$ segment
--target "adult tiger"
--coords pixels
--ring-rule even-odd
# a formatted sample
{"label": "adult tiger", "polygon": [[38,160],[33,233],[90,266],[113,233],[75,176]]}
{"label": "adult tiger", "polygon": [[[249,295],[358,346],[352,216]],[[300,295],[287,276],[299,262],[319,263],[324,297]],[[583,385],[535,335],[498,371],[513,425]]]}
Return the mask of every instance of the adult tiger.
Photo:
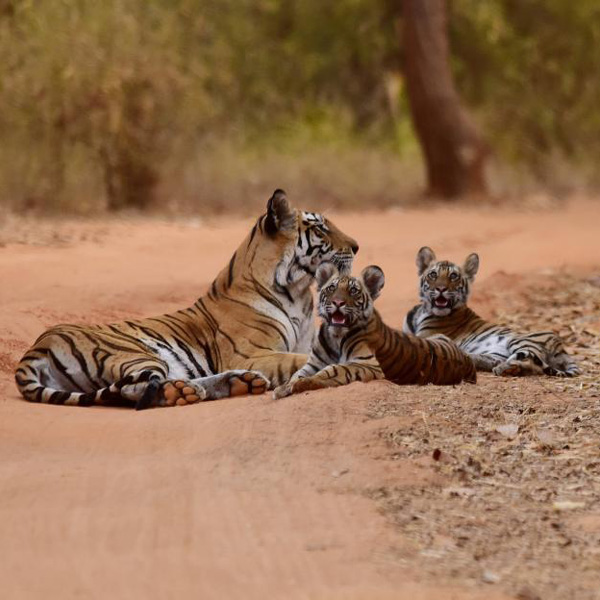
{"label": "adult tiger", "polygon": [[290,205],[283,190],[276,190],[268,202],[266,213],[261,216],[226,266],[216,278],[205,295],[189,308],[154,318],[95,326],[59,325],[43,333],[21,360],[16,370],[16,383],[23,396],[29,401],[59,404],[82,405],[102,404],[118,398],[131,402],[138,410],[153,405],[184,404],[248,393],[262,393],[270,384],[282,384],[304,363],[314,335],[311,286],[316,270],[322,261],[334,261],[344,272],[349,270],[359,245],[320,214],[297,210]]}
{"label": "adult tiger", "polygon": [[437,334],[445,334],[457,343],[460,348],[471,355],[478,370],[491,371],[497,375],[514,375],[543,374],[561,376],[573,376],[580,373],[579,367],[566,352],[560,338],[551,332],[520,334],[507,327],[490,323],[481,318],[466,305],[470,291],[470,287],[479,269],[479,256],[474,253],[470,254],[462,267],[448,261],[437,261],[435,254],[429,247],[422,247],[418,252],[416,262],[420,279],[420,303],[409,312],[404,323],[404,331],[425,337]]}
{"label": "adult tiger", "polygon": [[304,391],[344,385],[354,381],[368,381],[385,378],[399,384],[424,384],[431,383],[445,385],[459,384],[462,380],[472,383],[476,383],[476,371],[471,359],[445,336],[439,335],[426,340],[394,330],[383,322],[379,314],[374,308],[374,301],[379,295],[385,281],[383,272],[379,267],[372,265],[363,270],[359,278],[340,274],[336,266],[328,262],[319,267],[316,276],[320,291],[318,308],[322,322],[307,362],[287,383],[277,388],[274,393],[275,399]]}

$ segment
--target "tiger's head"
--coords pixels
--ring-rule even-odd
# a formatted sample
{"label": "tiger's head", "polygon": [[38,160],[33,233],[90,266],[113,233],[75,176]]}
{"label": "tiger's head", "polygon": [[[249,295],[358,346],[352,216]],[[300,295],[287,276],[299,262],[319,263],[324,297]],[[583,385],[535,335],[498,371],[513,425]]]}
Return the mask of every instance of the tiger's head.
{"label": "tiger's head", "polygon": [[279,258],[275,273],[275,283],[284,288],[302,281],[311,283],[319,266],[325,262],[333,262],[341,273],[350,273],[353,259],[359,248],[357,242],[339,229],[328,219],[321,214],[299,210],[290,205],[283,190],[276,190],[268,202],[266,213],[258,220],[267,238],[277,245]]}
{"label": "tiger's head", "polygon": [[466,305],[470,291],[470,286],[474,279],[479,267],[479,256],[475,253],[470,254],[466,259],[462,267],[448,261],[436,261],[436,255],[430,247],[423,247],[417,252],[416,263],[420,277],[419,292],[424,308],[436,316],[448,316],[454,310]]}
{"label": "tiger's head", "polygon": [[365,326],[373,314],[374,306],[374,301],[379,295],[385,283],[384,273],[378,266],[372,265],[365,268],[359,277],[354,277],[341,273],[334,263],[324,263],[318,268],[316,276],[319,293],[318,313],[326,324],[342,331],[346,329]]}

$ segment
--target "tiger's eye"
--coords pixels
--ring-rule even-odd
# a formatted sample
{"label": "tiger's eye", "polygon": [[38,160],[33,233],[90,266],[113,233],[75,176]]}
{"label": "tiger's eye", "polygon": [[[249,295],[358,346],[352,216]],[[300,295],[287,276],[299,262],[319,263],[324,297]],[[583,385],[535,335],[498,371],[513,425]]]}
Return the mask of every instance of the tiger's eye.
{"label": "tiger's eye", "polygon": [[433,280],[435,280],[437,277],[437,273],[434,271],[433,271],[428,274],[428,279]]}
{"label": "tiger's eye", "polygon": [[450,280],[453,281],[457,281],[455,280],[459,279],[459,275],[456,272],[452,272],[449,277]]}

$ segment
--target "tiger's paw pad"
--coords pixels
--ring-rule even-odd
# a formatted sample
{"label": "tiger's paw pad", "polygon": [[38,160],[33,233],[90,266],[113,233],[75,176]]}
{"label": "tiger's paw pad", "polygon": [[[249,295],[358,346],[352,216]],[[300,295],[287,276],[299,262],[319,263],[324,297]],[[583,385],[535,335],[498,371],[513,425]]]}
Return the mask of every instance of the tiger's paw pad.
{"label": "tiger's paw pad", "polygon": [[237,396],[249,394],[256,395],[263,394],[268,388],[270,384],[269,380],[263,376],[259,371],[245,371],[240,373],[232,375],[229,380],[230,394],[232,396]]}
{"label": "tiger's paw pad", "polygon": [[165,406],[182,406],[199,402],[205,399],[207,395],[206,390],[200,386],[181,380],[165,382],[162,388],[161,400],[161,404]]}

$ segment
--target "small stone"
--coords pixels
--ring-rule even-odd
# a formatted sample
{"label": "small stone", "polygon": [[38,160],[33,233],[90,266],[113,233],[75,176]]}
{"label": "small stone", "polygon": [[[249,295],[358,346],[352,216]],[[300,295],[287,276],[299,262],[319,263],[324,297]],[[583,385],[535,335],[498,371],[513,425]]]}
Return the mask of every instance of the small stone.
{"label": "small stone", "polygon": [[516,596],[517,600],[541,600],[540,595],[531,588],[526,586],[519,590]]}
{"label": "small stone", "polygon": [[348,468],[344,468],[344,469],[334,471],[331,473],[332,477],[337,478],[349,472],[349,470]]}
{"label": "small stone", "polygon": [[499,583],[501,579],[499,575],[491,571],[487,570],[485,570],[482,575],[482,581],[489,584],[494,584]]}
{"label": "small stone", "polygon": [[561,512],[562,511],[577,510],[575,509],[585,508],[585,502],[567,501],[557,501],[552,504],[553,510]]}
{"label": "small stone", "polygon": [[500,425],[495,428],[498,433],[510,440],[514,439],[518,433],[518,424],[506,424],[504,425]]}

